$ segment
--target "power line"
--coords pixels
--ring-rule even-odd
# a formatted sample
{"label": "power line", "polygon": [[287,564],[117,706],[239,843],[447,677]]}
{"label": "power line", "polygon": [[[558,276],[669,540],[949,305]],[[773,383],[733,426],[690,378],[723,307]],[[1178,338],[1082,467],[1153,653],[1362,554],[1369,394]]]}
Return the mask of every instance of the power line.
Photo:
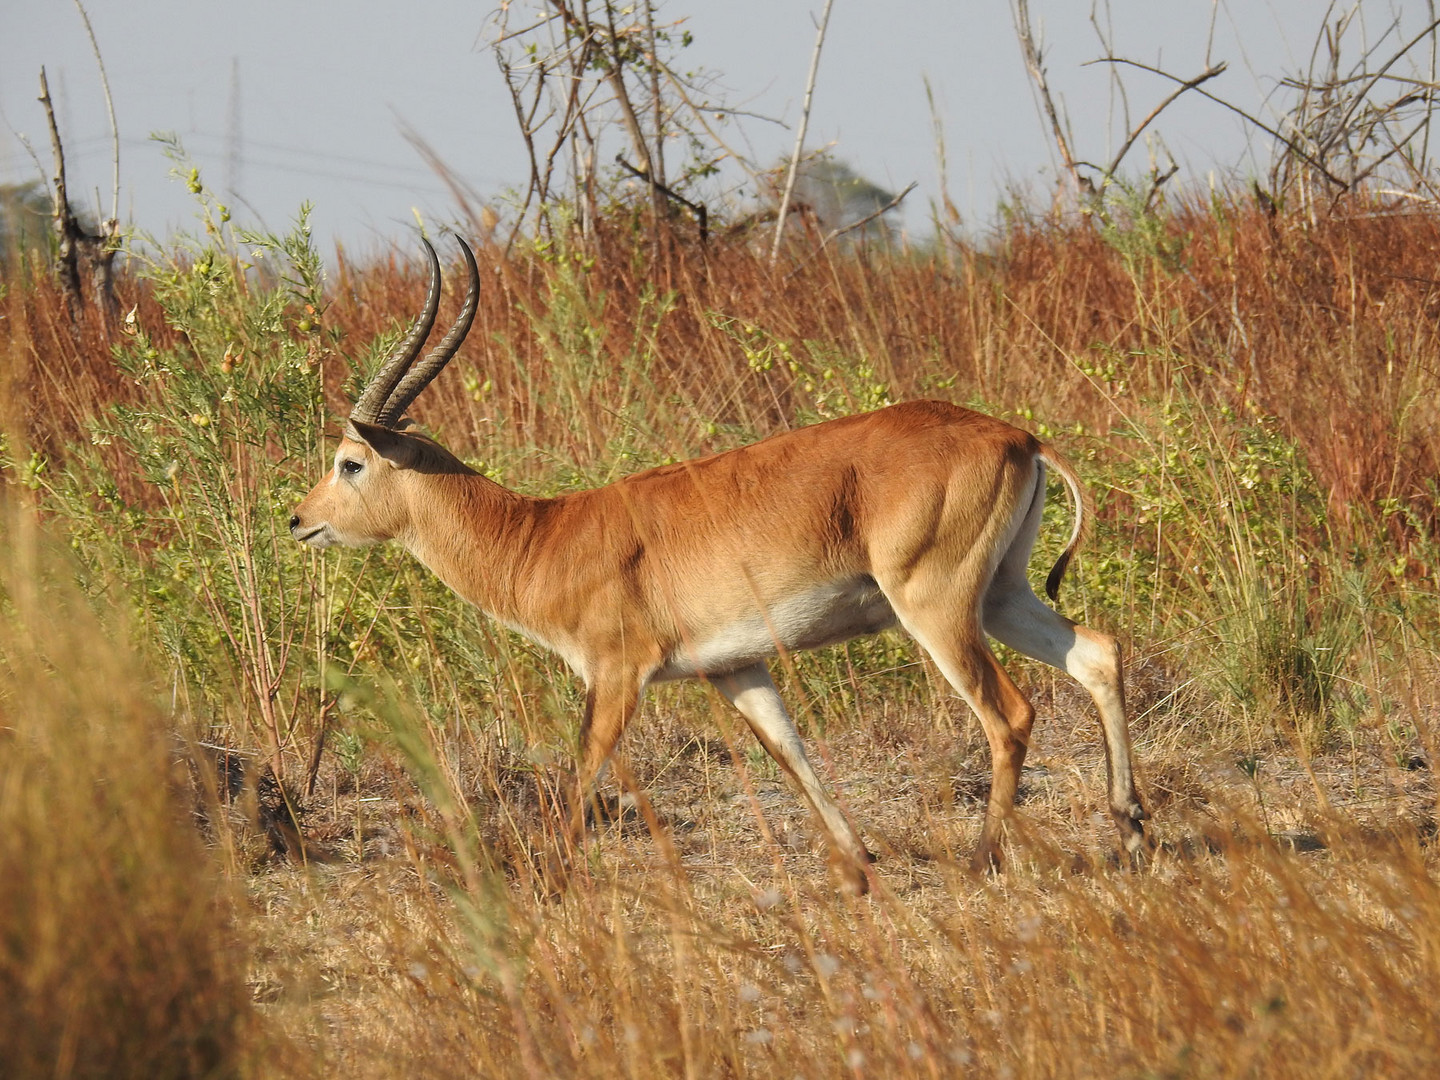
{"label": "power line", "polygon": [[[308,176],[393,190],[420,191],[432,195],[448,195],[448,188],[436,182],[433,172],[429,169],[381,162],[345,155],[331,155],[318,151],[306,151],[277,144],[247,141],[246,145],[288,154],[304,154],[321,162],[334,161],[355,164],[390,173],[394,178],[385,178],[348,171],[344,172],[318,167],[307,167],[288,160],[280,161],[248,154],[242,160],[247,167],[300,176]],[[73,162],[100,156],[108,147],[108,137],[94,136],[71,144],[69,151]],[[155,147],[155,143],[150,139],[121,138],[122,145],[133,148]],[[480,180],[497,187],[514,181],[489,175]],[[218,136],[204,135],[204,139],[219,140]],[[406,174],[413,176],[413,180],[398,178]]]}
{"label": "power line", "polygon": [[[423,166],[414,166],[291,146],[259,140],[245,139],[245,147],[263,149],[291,156],[308,157],[318,162],[340,162],[388,173],[395,177],[414,176],[418,181],[435,180],[433,171]],[[403,186],[405,181],[376,179],[351,173],[340,173],[304,168],[288,161],[280,162],[247,154],[244,162],[284,172],[331,177],[384,186]],[[78,158],[91,156],[94,149],[108,150],[110,137],[97,135],[75,141],[72,145]],[[194,132],[182,137],[182,143],[222,144],[220,148],[203,150],[206,157],[222,152],[224,137],[206,132]],[[154,140],[130,137],[121,139],[122,145],[133,148],[156,147]],[[513,178],[490,175],[478,178],[482,182],[498,186],[514,182]]]}
{"label": "power line", "polygon": [[[289,155],[297,155],[327,161],[335,161],[398,172],[430,173],[430,169],[417,165],[409,165],[295,146],[261,140],[247,139],[245,145]],[[197,139],[203,142],[219,141],[222,137],[208,132],[198,131],[182,135],[182,143]]]}

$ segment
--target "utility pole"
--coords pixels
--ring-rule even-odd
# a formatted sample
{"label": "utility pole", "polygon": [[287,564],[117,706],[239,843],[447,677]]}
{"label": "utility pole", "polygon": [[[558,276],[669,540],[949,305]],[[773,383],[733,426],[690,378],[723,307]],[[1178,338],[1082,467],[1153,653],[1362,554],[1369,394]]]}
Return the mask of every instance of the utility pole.
{"label": "utility pole", "polygon": [[232,57],[226,131],[226,192],[232,200],[236,198],[241,187],[241,172],[243,159],[241,119],[241,104],[240,71],[238,57]]}

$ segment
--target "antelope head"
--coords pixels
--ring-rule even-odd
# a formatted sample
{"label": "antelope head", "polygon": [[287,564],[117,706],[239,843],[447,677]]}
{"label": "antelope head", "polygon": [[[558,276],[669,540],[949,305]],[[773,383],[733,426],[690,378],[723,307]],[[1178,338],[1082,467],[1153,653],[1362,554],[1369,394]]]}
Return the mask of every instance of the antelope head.
{"label": "antelope head", "polygon": [[407,430],[404,414],[416,397],[432,382],[456,352],[474,320],[479,290],[479,275],[473,253],[463,240],[459,241],[470,279],[462,312],[438,344],[417,363],[417,358],[434,324],[440,297],[440,265],[432,244],[422,238],[430,269],[428,293],[423,311],[363,391],[350,414],[330,470],[296,508],[288,524],[295,539],[315,547],[362,546],[396,538],[405,541],[411,531],[424,479],[438,475],[472,474],[472,470],[428,437]]}

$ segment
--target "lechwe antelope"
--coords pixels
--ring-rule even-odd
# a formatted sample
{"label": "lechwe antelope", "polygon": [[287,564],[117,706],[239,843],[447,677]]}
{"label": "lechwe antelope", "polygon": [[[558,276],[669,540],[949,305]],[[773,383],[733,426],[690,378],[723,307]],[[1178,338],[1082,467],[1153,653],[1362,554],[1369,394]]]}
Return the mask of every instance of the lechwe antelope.
{"label": "lechwe antelope", "polygon": [[1055,613],[1034,595],[1025,573],[1043,510],[1046,467],[1059,473],[1076,504],[1076,525],[1046,584],[1052,600],[1082,537],[1083,499],[1076,477],[1063,460],[1025,431],[941,401],[913,402],[788,432],[740,449],[646,471],[598,489],[547,498],[522,497],[481,476],[424,435],[404,430],[403,413],[455,352],[474,317],[479,281],[473,254],[461,241],[470,282],[462,313],[435,349],[414,363],[435,319],[439,293],[439,260],[426,242],[431,278],[425,310],[355,403],[330,471],[298,506],[289,524],[295,538],[317,547],[397,540],[463,598],[560,655],[585,683],[587,695],[570,829],[579,842],[589,794],[649,682],[707,678],[735,707],[817,814],[848,884],[863,891],[870,857],[859,836],[820,781],[766,668],[777,652],[817,648],[899,624],[916,638],[979,717],[992,751],[992,786],[974,862],[981,867],[992,861],[1028,747],[1035,711],[991,653],[985,635],[1068,672],[1086,687],[1098,707],[1107,757],[1110,808],[1128,853],[1142,852],[1144,811],[1134,786],[1118,643]]}

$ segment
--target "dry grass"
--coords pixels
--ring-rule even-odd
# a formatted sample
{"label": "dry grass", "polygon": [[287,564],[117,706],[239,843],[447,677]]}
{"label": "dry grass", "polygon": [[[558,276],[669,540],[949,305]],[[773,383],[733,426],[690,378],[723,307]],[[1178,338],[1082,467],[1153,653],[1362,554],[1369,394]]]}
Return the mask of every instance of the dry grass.
{"label": "dry grass", "polygon": [[[200,739],[263,755],[266,742],[240,677],[256,657],[204,629],[253,594],[230,594],[199,479],[182,457],[166,481],[117,420],[91,441],[95,418],[118,401],[163,433],[172,398],[307,376],[339,412],[353,357],[417,305],[424,282],[404,263],[342,268],[322,310],[265,322],[259,280],[216,286],[218,322],[163,311],[149,282],[124,285],[164,377],[125,377],[99,327],[66,324],[45,284],[0,296],[0,390],[26,414],[7,418],[0,625],[0,1075],[431,1076],[1416,1076],[1440,1067],[1440,894],[1436,887],[1436,522],[1435,215],[1356,214],[1309,229],[1238,206],[1192,207],[1108,234],[1015,221],[984,250],[837,257],[776,274],[742,248],[672,249],[654,266],[613,238],[595,252],[534,251],[496,266],[471,341],[417,412],[449,445],[526,490],[557,490],[750,439],[791,424],[927,393],[982,403],[1037,428],[1080,461],[1101,493],[1101,526],[1069,602],[1125,636],[1141,778],[1159,846],[1147,869],[1121,870],[1103,805],[1103,763],[1088,706],[1063,676],[1012,664],[1041,711],[1003,876],[976,878],[960,868],[977,833],[989,759],[975,723],[904,640],[892,636],[803,659],[779,675],[836,791],[880,856],[871,897],[839,896],[798,801],[702,687],[663,687],[635,721],[572,889],[557,901],[537,887],[575,727],[576,690],[561,666],[462,609],[396,552],[323,558],[277,548],[264,579],[283,712],[275,723],[298,832],[277,788],[215,766]],[[289,449],[216,406],[217,460],[246,478],[227,506],[278,514],[319,458],[315,431]],[[307,792],[306,767],[323,730],[325,754]],[[75,548],[62,558],[39,539],[41,528]],[[219,375],[227,341],[245,358]]]}
{"label": "dry grass", "polygon": [[825,741],[844,799],[882,855],[873,896],[853,902],[835,894],[796,800],[771,777],[731,767],[726,753],[665,709],[640,720],[625,756],[661,830],[635,811],[597,829],[587,870],[559,903],[543,897],[515,845],[479,846],[513,828],[545,845],[545,821],[532,800],[475,798],[477,870],[467,874],[432,800],[401,790],[377,803],[332,802],[336,837],[312,868],[278,867],[250,880],[262,961],[253,974],[270,1014],[292,1038],[319,1040],[327,1070],[352,1075],[876,1075],[1202,1076],[1425,1075],[1440,1058],[1433,1020],[1438,937],[1430,775],[1398,769],[1368,752],[1312,761],[1313,781],[1290,760],[1266,759],[1253,782],[1232,757],[1195,748],[1170,755],[1141,740],[1161,848],[1145,873],[1118,870],[1098,798],[1102,770],[1090,733],[1053,722],[1039,733],[1006,875],[979,880],[961,869],[978,824],[984,748],[916,720],[893,736],[901,751],[862,731]]}
{"label": "dry grass", "polygon": [[186,1077],[230,1074],[267,1040],[257,1024],[245,978],[247,962],[220,868],[221,853],[210,849],[187,810],[191,792],[183,746],[135,676],[133,656],[111,644],[124,627],[98,620],[66,579],[68,567],[38,539],[32,512],[0,500],[0,596],[4,596],[0,642],[0,896],[0,1073],[8,1077]]}

